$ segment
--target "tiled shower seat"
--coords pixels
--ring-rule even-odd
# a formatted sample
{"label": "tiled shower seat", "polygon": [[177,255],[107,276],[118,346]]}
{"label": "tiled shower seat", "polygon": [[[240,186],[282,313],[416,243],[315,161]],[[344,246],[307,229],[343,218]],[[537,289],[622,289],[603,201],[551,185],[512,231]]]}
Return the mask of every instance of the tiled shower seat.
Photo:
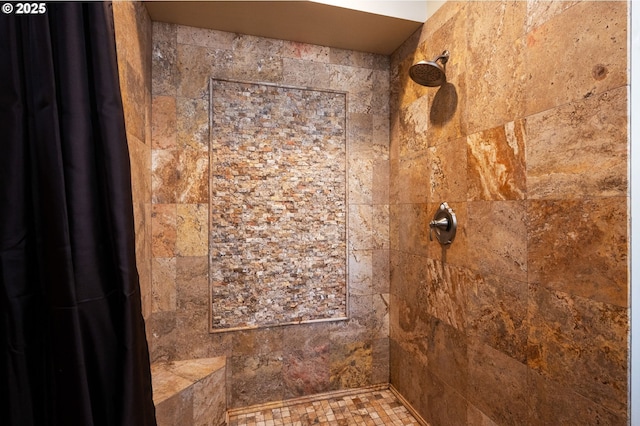
{"label": "tiled shower seat", "polygon": [[224,356],[215,358],[197,359],[169,362],[161,362],[155,363],[151,366],[153,387],[153,398],[156,409],[157,426],[193,425],[220,426],[225,424],[226,399],[225,388],[225,366],[226,362]]}

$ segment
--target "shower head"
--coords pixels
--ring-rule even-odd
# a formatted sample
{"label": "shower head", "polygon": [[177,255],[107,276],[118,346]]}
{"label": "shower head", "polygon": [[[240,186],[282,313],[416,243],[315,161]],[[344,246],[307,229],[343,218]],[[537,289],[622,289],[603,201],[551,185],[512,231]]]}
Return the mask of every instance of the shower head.
{"label": "shower head", "polygon": [[[449,58],[449,51],[445,50],[442,54],[437,57],[432,61],[422,61],[418,62],[412,66],[409,71],[409,74],[412,80],[418,84],[430,87],[436,87],[441,85],[446,82],[445,68],[444,66]],[[439,60],[442,63],[438,63]]]}

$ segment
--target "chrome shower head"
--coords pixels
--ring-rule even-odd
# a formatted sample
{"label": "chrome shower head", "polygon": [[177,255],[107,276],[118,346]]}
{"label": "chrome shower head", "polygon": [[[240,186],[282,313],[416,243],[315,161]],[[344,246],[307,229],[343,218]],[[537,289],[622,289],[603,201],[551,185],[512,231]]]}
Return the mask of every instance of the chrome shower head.
{"label": "chrome shower head", "polygon": [[[446,50],[432,61],[422,61],[418,62],[412,66],[409,71],[409,74],[412,80],[418,84],[425,86],[432,87],[440,86],[446,82],[445,68],[444,66],[448,60],[450,55],[448,50]],[[442,63],[438,63],[439,60]]]}

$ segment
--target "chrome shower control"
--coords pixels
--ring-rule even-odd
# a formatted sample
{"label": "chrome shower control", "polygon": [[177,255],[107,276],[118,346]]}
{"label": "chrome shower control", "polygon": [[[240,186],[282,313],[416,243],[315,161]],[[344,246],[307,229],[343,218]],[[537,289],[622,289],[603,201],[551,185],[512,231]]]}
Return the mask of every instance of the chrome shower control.
{"label": "chrome shower control", "polygon": [[455,237],[457,226],[457,222],[455,214],[445,201],[439,207],[435,214],[433,219],[429,224],[429,234],[430,240],[433,240],[433,233],[435,232],[436,239],[443,245],[447,245],[451,244]]}

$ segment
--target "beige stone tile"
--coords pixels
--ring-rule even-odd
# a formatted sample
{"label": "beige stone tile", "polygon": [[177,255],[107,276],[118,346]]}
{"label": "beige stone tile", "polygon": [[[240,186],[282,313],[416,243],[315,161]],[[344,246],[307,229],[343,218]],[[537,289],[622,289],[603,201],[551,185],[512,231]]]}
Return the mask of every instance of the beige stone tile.
{"label": "beige stone tile", "polygon": [[335,341],[332,335],[330,362],[330,377],[331,389],[346,389],[367,386],[371,384],[372,361],[372,348],[370,342],[360,342],[356,341],[348,342],[343,342]]}
{"label": "beige stone tile", "polygon": [[425,154],[401,160],[398,165],[398,169],[396,181],[397,189],[395,192],[393,201],[397,203],[425,203],[430,201],[430,193],[429,188],[431,184],[429,171],[431,170],[430,157]]}
{"label": "beige stone tile", "polygon": [[154,95],[152,103],[152,147],[155,149],[172,149],[176,147],[176,99],[170,96]]}
{"label": "beige stone tile", "polygon": [[537,0],[529,0],[527,3],[527,17],[525,29],[527,33],[533,29],[545,23],[557,15],[561,14],[567,9],[581,2],[579,1],[573,1],[565,0],[559,1]]}
{"label": "beige stone tile", "polygon": [[152,252],[154,257],[170,258],[175,256],[176,252],[177,224],[177,215],[176,204],[153,204],[151,216],[152,234]]}
{"label": "beige stone tile", "polygon": [[372,294],[373,262],[373,257],[372,250],[358,250],[349,252],[349,261],[348,266],[349,270],[348,277],[349,295],[359,295]]}
{"label": "beige stone tile", "polygon": [[220,31],[203,28],[199,28],[181,25],[177,25],[177,43],[182,44],[186,44],[217,49],[231,50],[235,34],[230,32]]}
{"label": "beige stone tile", "polygon": [[205,309],[209,309],[209,282],[208,275],[209,269],[208,256],[200,256],[196,257],[176,257],[176,309],[180,311],[188,312],[196,308]]}
{"label": "beige stone tile", "polygon": [[498,424],[521,424],[528,414],[528,408],[527,367],[523,364],[495,349],[483,344],[474,343],[468,345],[469,357],[469,385],[467,393],[470,402]]}
{"label": "beige stone tile", "polygon": [[526,207],[523,201],[468,202],[468,244],[469,266],[483,274],[491,274],[522,281],[527,281],[527,244],[525,214]]}
{"label": "beige stone tile", "polygon": [[524,199],[526,195],[525,154],[524,122],[520,121],[509,122],[502,126],[472,134],[467,137],[468,195],[468,200],[515,200]]}
{"label": "beige stone tile", "polygon": [[433,214],[428,209],[428,205],[424,204],[403,204],[398,206],[394,214],[398,221],[397,237],[398,248],[403,251],[425,256],[429,255],[430,243],[428,233],[428,224]]}
{"label": "beige stone tile", "polygon": [[529,281],[567,293],[589,298],[621,306],[627,306],[628,281],[627,262],[628,235],[627,198],[623,197],[586,200],[532,201],[528,203],[527,214],[529,223],[528,248]]}
{"label": "beige stone tile", "polygon": [[177,227],[176,250],[177,256],[185,257],[190,256],[208,256],[208,205],[204,204],[177,204]]}
{"label": "beige stone tile", "polygon": [[209,79],[213,77],[220,76],[220,69],[226,69],[227,62],[220,60],[225,51],[219,51],[200,46],[196,46],[188,44],[178,44],[176,48],[176,92],[178,97],[193,99],[206,99],[209,94]]}
{"label": "beige stone tile", "polygon": [[622,417],[626,416],[627,404],[627,337],[629,320],[626,308],[616,306],[545,288],[539,285],[530,284],[529,311],[530,330],[528,337],[527,365],[537,371],[544,377],[575,390],[588,399]]}
{"label": "beige stone tile", "polygon": [[529,198],[542,199],[576,198],[586,196],[627,196],[627,149],[628,145],[627,124],[627,88],[623,87],[528,117],[525,122],[526,132],[527,182]]}
{"label": "beige stone tile", "polygon": [[473,338],[492,347],[521,362],[526,362],[526,348],[528,329],[527,317],[528,303],[528,287],[526,283],[491,275],[484,275],[468,273],[465,281],[461,283],[466,286],[467,302],[467,334]]}
{"label": "beige stone tile", "polygon": [[151,369],[154,393],[154,404],[158,405],[173,396],[183,391],[193,384],[193,381],[175,374],[162,363],[151,364]]}
{"label": "beige stone tile", "polygon": [[468,24],[467,31],[468,48],[466,67],[468,73],[466,91],[466,111],[468,123],[468,133],[472,134],[482,130],[494,128],[523,115],[526,95],[532,93],[523,91],[523,84],[526,77],[523,34],[527,3],[523,1],[485,1],[473,3],[467,13]]}
{"label": "beige stone tile", "polygon": [[318,90],[325,89],[323,90],[331,89],[331,67],[328,63],[311,61],[285,57],[282,60],[282,68],[283,80],[292,86],[313,88]]}
{"label": "beige stone tile", "polygon": [[367,113],[371,112],[373,96],[373,71],[369,69],[338,65],[334,65],[330,70],[331,74],[330,81],[332,90],[335,90],[348,92],[348,113]]}
{"label": "beige stone tile", "polygon": [[208,151],[209,147],[209,103],[208,99],[193,99],[178,97],[176,101],[176,111],[177,115],[176,126],[176,144],[179,149],[190,149],[200,151]]}
{"label": "beige stone tile", "polygon": [[587,424],[598,424],[621,425],[628,424],[625,415],[618,415],[581,395],[574,389],[563,386],[542,376],[536,372],[529,370],[528,381],[530,388],[530,405],[529,424],[557,424],[581,426]]}
{"label": "beige stone tile", "polygon": [[[453,139],[429,148],[427,160],[427,168],[421,172],[428,176],[428,200],[435,203],[448,202],[458,202],[467,200],[467,146],[465,138]],[[420,173],[417,169],[415,173]]]}
{"label": "beige stone tile", "polygon": [[176,66],[177,54],[177,34],[176,24],[163,23],[155,21],[152,25],[152,37],[153,41],[152,56],[152,94],[159,95],[176,96],[177,78],[177,70]]}
{"label": "beige stone tile", "polygon": [[284,44],[282,51],[283,57],[308,61],[324,63],[328,63],[329,61],[331,47],[329,47],[298,42],[289,41]]}
{"label": "beige stone tile", "polygon": [[348,189],[349,187],[348,202],[351,204],[372,204],[373,180],[373,160],[366,158],[362,158],[356,154],[351,154],[348,163]]}
{"label": "beige stone tile", "polygon": [[217,426],[225,424],[226,410],[226,398],[225,391],[226,381],[224,369],[219,369],[194,385],[193,416],[195,425],[206,425]]}
{"label": "beige stone tile", "polygon": [[472,279],[472,274],[467,270],[446,265],[438,261],[427,259],[426,263],[428,274],[428,280],[422,284],[426,286],[424,293],[426,294],[425,311],[429,314],[461,332],[465,332],[467,319],[467,299],[468,287]]}
{"label": "beige stone tile", "polygon": [[152,188],[153,194],[152,199],[154,203],[204,203],[208,201],[209,177],[208,169],[209,165],[209,156],[207,151],[184,150],[180,151],[153,149],[152,154]]}
{"label": "beige stone tile", "polygon": [[527,95],[524,101],[526,105],[525,115],[531,115],[561,105],[617,88],[627,83],[627,3],[616,1],[584,1],[570,7],[527,34],[525,42],[527,47],[526,57],[528,77],[523,85]]}
{"label": "beige stone tile", "polygon": [[176,258],[152,258],[152,312],[174,312],[176,309]]}

